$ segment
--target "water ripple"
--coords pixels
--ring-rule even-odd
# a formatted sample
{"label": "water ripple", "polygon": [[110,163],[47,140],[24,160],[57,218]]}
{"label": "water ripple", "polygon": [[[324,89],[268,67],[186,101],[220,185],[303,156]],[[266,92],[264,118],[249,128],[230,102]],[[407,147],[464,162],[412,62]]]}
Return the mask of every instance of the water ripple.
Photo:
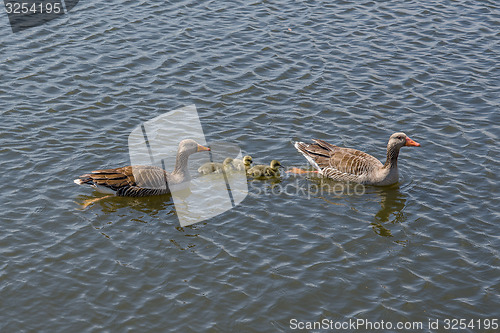
{"label": "water ripple", "polygon": [[[293,3],[281,1],[229,2],[211,1],[166,3],[99,1],[77,5],[70,13],[43,26],[0,37],[2,80],[0,84],[0,148],[4,205],[0,251],[5,259],[0,275],[3,310],[1,331],[43,330],[47,331],[156,330],[168,327],[191,331],[290,331],[290,319],[347,321],[350,317],[392,322],[452,318],[481,319],[497,316],[500,262],[498,166],[498,100],[500,7],[493,1],[440,3],[351,1]],[[369,188],[361,195],[282,190],[311,187],[313,179],[285,177],[279,182],[251,182],[249,195],[238,207],[201,223],[181,229],[171,197],[103,199],[84,211],[78,204],[99,195],[73,185],[72,178],[91,170],[128,164],[127,136],[134,127],[165,112],[195,103],[208,141],[231,141],[264,164],[275,157],[285,166],[302,166],[306,163],[289,141],[319,138],[343,146],[358,148],[384,160],[388,136],[401,129],[423,146],[400,151],[400,184],[387,188]]]}

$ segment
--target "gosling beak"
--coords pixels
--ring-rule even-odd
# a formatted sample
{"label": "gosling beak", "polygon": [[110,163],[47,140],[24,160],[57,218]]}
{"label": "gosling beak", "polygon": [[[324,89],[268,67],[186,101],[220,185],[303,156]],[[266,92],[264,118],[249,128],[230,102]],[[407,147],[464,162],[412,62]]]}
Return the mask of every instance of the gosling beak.
{"label": "gosling beak", "polygon": [[204,151],[210,151],[211,149],[207,147],[205,147],[201,145],[198,144],[197,151],[197,152]]}
{"label": "gosling beak", "polygon": [[408,137],[407,136],[405,146],[415,146],[419,147],[420,145],[420,144],[416,142]]}

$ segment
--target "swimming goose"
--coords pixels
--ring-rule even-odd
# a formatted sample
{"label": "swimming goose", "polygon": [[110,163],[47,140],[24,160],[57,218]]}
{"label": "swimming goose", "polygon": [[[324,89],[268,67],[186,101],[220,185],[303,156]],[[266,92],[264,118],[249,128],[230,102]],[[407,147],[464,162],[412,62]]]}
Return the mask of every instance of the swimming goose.
{"label": "swimming goose", "polygon": [[265,178],[278,177],[280,176],[279,167],[281,166],[280,162],[276,160],[272,160],[269,166],[263,165],[256,165],[251,168],[247,171],[247,175],[251,176],[255,178]]}
{"label": "swimming goose", "polygon": [[129,166],[111,169],[96,170],[88,174],[85,174],[74,180],[77,185],[88,185],[103,193],[113,194],[117,196],[122,196],[141,197],[145,196],[167,194],[179,187],[183,186],[181,184],[190,180],[190,176],[187,167],[189,155],[197,152],[210,150],[211,149],[200,145],[195,141],[190,139],[180,141],[176,158],[176,163],[173,172],[169,173],[159,167],[147,165],[141,165]]}
{"label": "swimming goose", "polygon": [[384,186],[393,184],[398,181],[398,175],[397,160],[400,148],[404,146],[420,146],[420,144],[412,140],[404,133],[395,133],[390,136],[387,147],[387,158],[384,165],[376,158],[368,154],[352,148],[344,148],[333,145],[321,140],[313,140],[315,143],[309,144],[301,142],[295,142],[294,145],[299,152],[303,154],[310,164],[316,168],[320,174],[328,178],[339,181],[351,181],[364,184]]}
{"label": "swimming goose", "polygon": [[231,158],[227,158],[222,162],[224,163],[212,162],[208,162],[204,164],[198,168],[198,172],[204,175],[210,174],[213,173],[221,173],[224,169],[227,173],[228,172],[233,169],[233,159]]}
{"label": "swimming goose", "polygon": [[240,171],[246,171],[250,169],[253,161],[251,156],[247,155],[245,156],[244,156],[242,160],[237,159],[233,160],[233,165],[235,170]]}

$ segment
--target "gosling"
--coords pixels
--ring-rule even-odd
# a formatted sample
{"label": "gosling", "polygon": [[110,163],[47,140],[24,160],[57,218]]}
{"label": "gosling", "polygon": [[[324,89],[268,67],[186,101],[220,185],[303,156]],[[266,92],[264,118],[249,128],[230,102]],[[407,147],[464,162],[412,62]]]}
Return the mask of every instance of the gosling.
{"label": "gosling", "polygon": [[243,157],[243,160],[241,160],[237,159],[233,160],[233,166],[235,170],[240,171],[248,171],[251,167],[251,165],[253,161],[252,157],[248,155],[247,155]]}
{"label": "gosling", "polygon": [[280,175],[279,167],[281,167],[281,166],[280,162],[276,160],[272,160],[269,166],[263,165],[256,165],[246,171],[248,176],[252,176],[254,178],[270,178],[279,177]]}
{"label": "gosling", "polygon": [[228,171],[232,169],[233,159],[231,158],[226,158],[223,162],[223,163],[212,162],[208,162],[199,167],[198,170],[199,173],[204,175],[211,174],[215,174],[222,173],[223,170]]}

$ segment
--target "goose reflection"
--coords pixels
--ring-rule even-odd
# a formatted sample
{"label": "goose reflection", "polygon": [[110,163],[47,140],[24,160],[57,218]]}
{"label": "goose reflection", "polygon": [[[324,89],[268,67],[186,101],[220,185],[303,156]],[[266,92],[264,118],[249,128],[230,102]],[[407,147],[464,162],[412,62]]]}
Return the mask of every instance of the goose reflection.
{"label": "goose reflection", "polygon": [[395,185],[389,187],[377,188],[375,192],[380,198],[381,209],[375,214],[373,221],[371,224],[374,232],[381,236],[388,237],[393,237],[391,231],[386,227],[387,223],[396,224],[402,223],[407,219],[404,213],[404,209],[406,204],[406,194],[400,191],[399,185]]}
{"label": "goose reflection", "polygon": [[[362,192],[355,186],[362,186],[353,184],[337,183],[330,180],[313,178],[309,180],[314,183],[321,189],[330,189],[330,191],[323,191],[320,198],[330,204],[337,205],[346,205],[343,203],[335,202],[331,196],[341,197],[345,199],[352,197],[361,197],[364,204],[362,209],[370,216],[369,221],[374,232],[379,235],[385,237],[395,237],[390,229],[394,225],[400,224],[406,220],[404,209],[406,205],[407,195],[400,190],[399,184],[385,187],[364,186]],[[360,210],[359,202],[348,200],[352,209],[357,211]],[[376,202],[380,203],[380,209],[373,215],[370,206]],[[395,240],[396,243],[406,244],[407,240]],[[344,189],[339,193],[336,189]]]}
{"label": "goose reflection", "polygon": [[94,196],[84,195],[78,195],[75,202],[80,205],[80,209],[83,210],[92,205],[96,206],[104,213],[110,213],[115,212],[121,209],[131,208],[149,215],[155,215],[162,211],[167,210],[167,215],[174,214],[174,205],[171,194],[166,194],[162,195],[145,197],[141,198],[112,196],[108,197],[99,193],[94,193]]}

